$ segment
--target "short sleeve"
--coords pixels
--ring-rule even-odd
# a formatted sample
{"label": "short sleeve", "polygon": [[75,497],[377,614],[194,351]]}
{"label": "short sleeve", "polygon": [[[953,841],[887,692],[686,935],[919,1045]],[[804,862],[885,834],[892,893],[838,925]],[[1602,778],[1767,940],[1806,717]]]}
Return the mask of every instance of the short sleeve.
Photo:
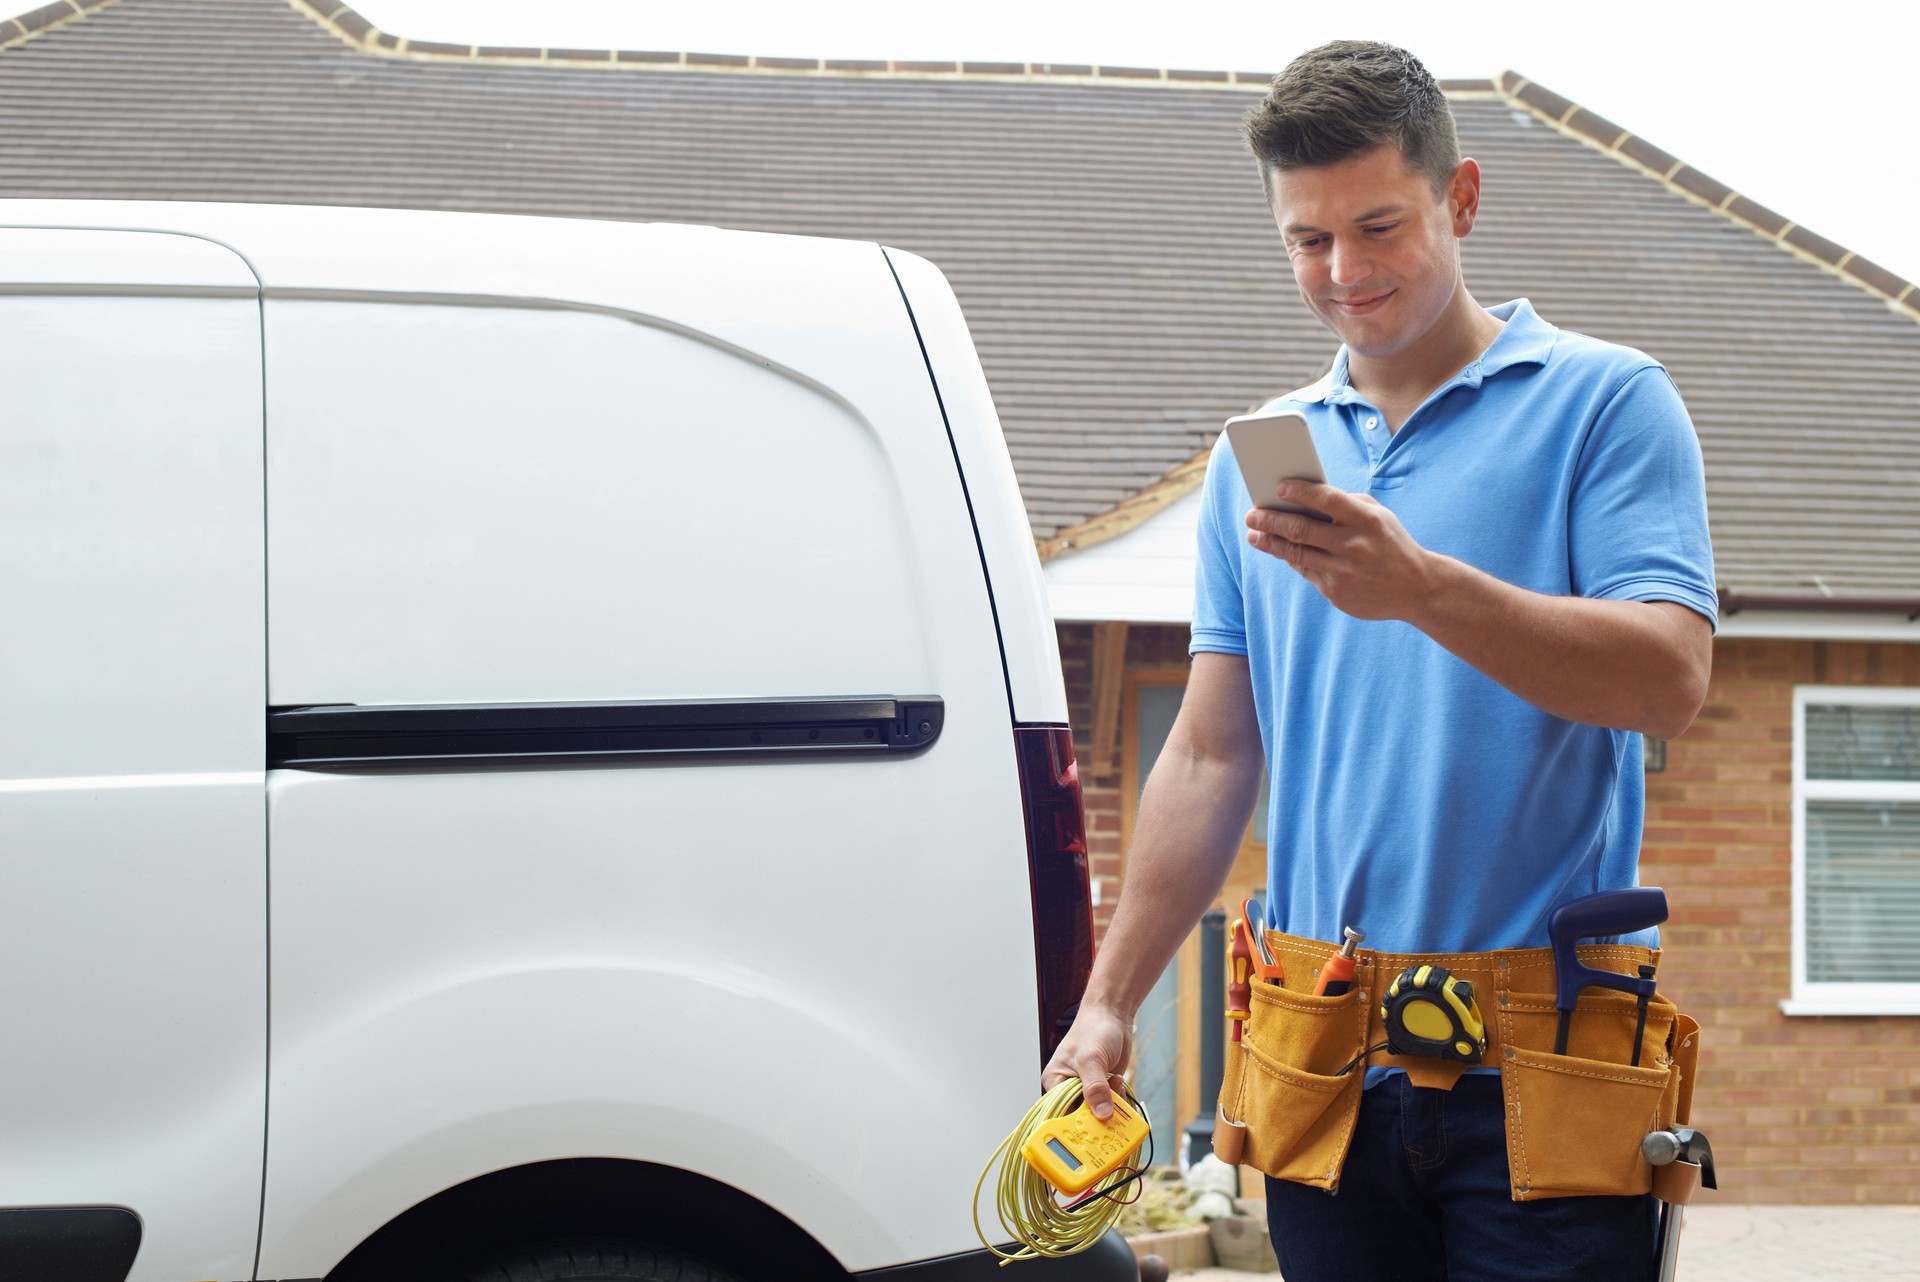
{"label": "short sleeve", "polygon": [[1210,459],[1203,486],[1197,532],[1195,598],[1189,655],[1204,651],[1241,655],[1248,654],[1241,573],[1242,538],[1238,537],[1239,522],[1226,517],[1245,490],[1224,434],[1217,442]]}
{"label": "short sleeve", "polygon": [[1631,373],[1599,412],[1581,450],[1570,494],[1569,535],[1573,590],[1579,595],[1599,599],[1677,602],[1717,623],[1717,594],[1708,524],[1703,462],[1696,434],[1677,390],[1664,368],[1649,364]]}

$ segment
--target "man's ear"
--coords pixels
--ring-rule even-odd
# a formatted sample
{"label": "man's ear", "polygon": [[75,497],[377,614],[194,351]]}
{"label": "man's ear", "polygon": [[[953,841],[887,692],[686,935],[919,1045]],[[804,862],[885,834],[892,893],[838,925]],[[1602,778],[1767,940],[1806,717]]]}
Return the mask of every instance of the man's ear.
{"label": "man's ear", "polygon": [[1453,228],[1456,238],[1464,238],[1472,231],[1478,212],[1481,184],[1481,174],[1477,162],[1471,158],[1463,158],[1452,174],[1449,184],[1448,201],[1453,221]]}

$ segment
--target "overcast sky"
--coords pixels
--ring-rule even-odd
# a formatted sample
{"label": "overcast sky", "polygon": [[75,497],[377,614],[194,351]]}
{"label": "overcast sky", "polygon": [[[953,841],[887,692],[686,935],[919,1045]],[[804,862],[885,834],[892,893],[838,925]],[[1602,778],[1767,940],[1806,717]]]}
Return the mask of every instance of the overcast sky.
{"label": "overcast sky", "polygon": [[1797,222],[1912,280],[1920,277],[1920,86],[1911,73],[1920,42],[1920,4],[1834,0],[1818,5],[1629,0],[1592,4],[1376,0],[1364,5],[1307,5],[1276,0],[1113,0],[1099,5],[1041,0],[968,0],[952,7],[888,0],[704,0],[696,4],[614,0],[356,0],[366,18],[399,35],[483,43],[596,46],[827,57],[1010,60],[1277,71],[1292,55],[1332,38],[1387,39],[1413,50],[1438,77],[1485,77],[1512,68],[1626,128]]}

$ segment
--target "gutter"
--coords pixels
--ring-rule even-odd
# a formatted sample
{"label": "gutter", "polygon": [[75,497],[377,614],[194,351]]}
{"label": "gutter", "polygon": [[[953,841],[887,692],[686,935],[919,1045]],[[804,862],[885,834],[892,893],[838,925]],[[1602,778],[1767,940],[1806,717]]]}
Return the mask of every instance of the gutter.
{"label": "gutter", "polygon": [[1811,613],[1902,614],[1909,623],[1920,619],[1920,597],[1899,598],[1893,597],[1780,596],[1745,594],[1721,586],[1718,591],[1719,609],[1722,617],[1730,617],[1744,610],[1754,610]]}

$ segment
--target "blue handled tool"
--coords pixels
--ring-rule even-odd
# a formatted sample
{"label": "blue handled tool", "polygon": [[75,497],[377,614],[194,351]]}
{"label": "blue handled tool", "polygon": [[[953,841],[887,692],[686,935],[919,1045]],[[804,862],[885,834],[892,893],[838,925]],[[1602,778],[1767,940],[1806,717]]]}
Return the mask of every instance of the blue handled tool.
{"label": "blue handled tool", "polygon": [[[1570,1021],[1579,993],[1587,987],[1602,987],[1638,995],[1643,1021],[1646,1005],[1656,988],[1648,967],[1637,977],[1589,967],[1579,961],[1574,947],[1581,939],[1628,934],[1665,922],[1670,912],[1662,887],[1638,887],[1586,895],[1555,908],[1549,918],[1549,935],[1556,973],[1558,1015],[1555,1054],[1565,1055]],[[1633,1061],[1637,1065],[1639,1049],[1636,1035]]]}

